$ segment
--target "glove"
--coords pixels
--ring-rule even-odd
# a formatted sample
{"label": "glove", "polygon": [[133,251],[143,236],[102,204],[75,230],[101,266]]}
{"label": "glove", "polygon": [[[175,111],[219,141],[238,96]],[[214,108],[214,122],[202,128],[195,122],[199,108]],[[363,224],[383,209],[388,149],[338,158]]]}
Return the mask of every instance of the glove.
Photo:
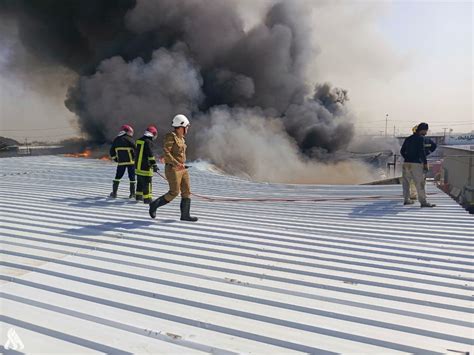
{"label": "glove", "polygon": [[159,169],[157,165],[153,165],[153,170],[155,173],[159,171]]}
{"label": "glove", "polygon": [[423,172],[426,173],[429,171],[429,167],[428,164],[423,164]]}
{"label": "glove", "polygon": [[114,157],[112,158],[114,162],[118,162],[118,158],[116,157]]}

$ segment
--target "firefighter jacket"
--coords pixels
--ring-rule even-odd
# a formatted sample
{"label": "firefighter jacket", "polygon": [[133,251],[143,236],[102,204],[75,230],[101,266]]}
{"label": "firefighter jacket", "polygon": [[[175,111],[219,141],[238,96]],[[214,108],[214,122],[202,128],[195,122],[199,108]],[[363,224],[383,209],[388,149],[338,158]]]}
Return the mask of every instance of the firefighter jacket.
{"label": "firefighter jacket", "polygon": [[136,174],[143,176],[153,176],[153,168],[157,165],[155,157],[153,153],[153,146],[152,137],[144,136],[136,141],[136,164],[135,162],[136,170]]}
{"label": "firefighter jacket", "polygon": [[414,134],[406,138],[401,148],[400,152],[404,159],[405,163],[412,163],[427,164],[426,154],[425,149],[425,140],[423,136],[416,134]]}
{"label": "firefighter jacket", "polygon": [[180,137],[173,132],[166,134],[164,141],[163,151],[164,153],[164,157],[165,163],[175,167],[179,164],[184,164],[186,161],[186,150],[187,146],[186,146],[184,137]]}
{"label": "firefighter jacket", "polygon": [[135,148],[136,148],[134,140],[128,135],[124,134],[116,137],[113,142],[110,149],[109,153],[112,159],[118,163],[118,165],[135,165]]}

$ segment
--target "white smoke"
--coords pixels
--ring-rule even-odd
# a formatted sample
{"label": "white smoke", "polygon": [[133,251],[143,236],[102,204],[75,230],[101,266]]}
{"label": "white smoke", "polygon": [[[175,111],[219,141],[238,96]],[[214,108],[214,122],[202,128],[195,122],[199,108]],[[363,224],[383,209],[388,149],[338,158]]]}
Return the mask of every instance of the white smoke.
{"label": "white smoke", "polygon": [[230,109],[226,107],[213,108],[205,121],[209,122],[207,128],[199,125],[190,129],[197,129],[196,138],[194,149],[198,149],[198,155],[207,157],[226,172],[260,181],[287,183],[351,184],[367,182],[377,178],[376,173],[363,163],[354,161],[326,162],[317,162],[302,155],[296,142],[286,132],[280,119],[266,117],[261,110],[253,109]]}

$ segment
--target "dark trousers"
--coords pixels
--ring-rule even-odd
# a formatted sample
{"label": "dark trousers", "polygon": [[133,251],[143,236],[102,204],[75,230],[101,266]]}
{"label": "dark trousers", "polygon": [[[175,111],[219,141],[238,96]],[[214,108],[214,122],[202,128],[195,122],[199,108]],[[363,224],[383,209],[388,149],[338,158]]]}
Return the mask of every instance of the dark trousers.
{"label": "dark trousers", "polygon": [[133,165],[118,165],[117,168],[115,177],[114,181],[119,182],[123,176],[126,170],[128,171],[128,176],[131,183],[134,183],[135,181],[135,166]]}
{"label": "dark trousers", "polygon": [[137,186],[136,195],[138,196],[142,195],[144,200],[145,199],[151,199],[152,197],[152,177],[150,176],[145,176],[137,175]]}

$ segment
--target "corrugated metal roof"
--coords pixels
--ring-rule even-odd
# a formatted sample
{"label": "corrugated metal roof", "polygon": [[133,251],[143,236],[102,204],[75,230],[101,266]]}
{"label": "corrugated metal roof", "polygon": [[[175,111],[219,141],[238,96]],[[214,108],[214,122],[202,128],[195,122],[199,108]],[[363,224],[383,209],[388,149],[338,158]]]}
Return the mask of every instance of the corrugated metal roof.
{"label": "corrugated metal roof", "polygon": [[[281,354],[296,352],[317,353],[445,353],[449,350],[470,351],[472,344],[472,322],[473,218],[446,195],[429,185],[430,200],[438,205],[434,210],[402,205],[400,186],[342,186],[286,185],[257,183],[215,173],[203,164],[196,164],[190,171],[195,194],[243,198],[314,199],[334,199],[320,202],[210,202],[194,197],[192,212],[200,218],[199,223],[179,222],[179,201],[159,209],[156,221],[150,219],[145,205],[127,200],[127,179],[122,182],[120,193],[124,198],[107,199],[115,166],[104,161],[56,157],[2,158],[0,180],[0,234],[2,238],[2,343],[17,344],[19,351],[51,353],[95,352],[118,353],[191,353],[195,352]],[[165,182],[157,177],[154,186],[156,196],[166,191]]]}

